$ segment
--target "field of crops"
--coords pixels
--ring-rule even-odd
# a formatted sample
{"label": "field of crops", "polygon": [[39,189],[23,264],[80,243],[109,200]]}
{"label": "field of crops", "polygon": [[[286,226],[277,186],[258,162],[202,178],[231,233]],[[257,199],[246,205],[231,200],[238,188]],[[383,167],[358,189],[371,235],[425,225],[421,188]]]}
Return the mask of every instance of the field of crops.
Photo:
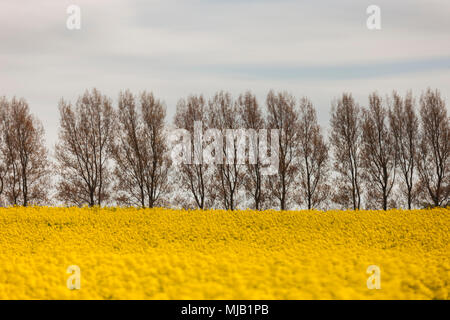
{"label": "field of crops", "polygon": [[[162,209],[148,209],[144,210],[115,208],[19,208],[0,208],[0,299],[263,299],[449,299],[450,275],[449,246],[450,209],[400,211],[329,211],[265,212],[243,211],[234,212],[218,211],[185,211]],[[371,265],[380,266],[381,289],[368,289],[366,269]],[[81,270],[80,290],[69,290],[67,267],[77,265]]]}

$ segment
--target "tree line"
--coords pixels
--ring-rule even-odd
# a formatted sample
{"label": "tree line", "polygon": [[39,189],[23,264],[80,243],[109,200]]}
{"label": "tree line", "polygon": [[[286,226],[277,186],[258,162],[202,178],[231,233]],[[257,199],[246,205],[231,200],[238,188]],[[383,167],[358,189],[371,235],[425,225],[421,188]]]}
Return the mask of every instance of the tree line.
{"label": "tree line", "polygon": [[[59,103],[60,123],[58,137],[52,158],[45,144],[43,124],[31,113],[25,99],[0,97],[0,199],[2,205],[39,205],[96,206],[115,205],[143,207],[220,208],[230,210],[250,208],[258,210],[304,208],[379,209],[448,206],[450,193],[450,129],[445,102],[438,90],[427,89],[416,99],[409,91],[403,96],[395,91],[389,96],[383,97],[376,92],[369,95],[367,106],[360,106],[349,92],[332,101],[329,130],[325,133],[319,124],[314,104],[306,96],[298,99],[289,93],[270,91],[262,105],[249,90],[235,98],[228,92],[220,91],[208,99],[201,95],[191,95],[178,101],[172,124],[166,123],[166,104],[146,90],[137,96],[128,90],[120,92],[116,108],[111,99],[96,89],[86,90],[74,103],[61,99]],[[258,157],[243,164],[237,161],[237,136],[231,146],[223,140],[221,152],[212,153],[231,160],[213,164],[201,160],[173,165],[171,157],[172,148],[168,138],[171,128],[181,128],[195,136],[195,131],[213,128],[220,130],[235,129],[278,130],[278,135],[269,137],[272,156],[275,145],[278,157],[278,170],[272,175],[263,174],[264,163]],[[245,152],[256,154],[267,151],[247,144]],[[200,159],[198,152],[191,141],[193,159]],[[200,144],[206,146],[209,142],[205,139]]]}

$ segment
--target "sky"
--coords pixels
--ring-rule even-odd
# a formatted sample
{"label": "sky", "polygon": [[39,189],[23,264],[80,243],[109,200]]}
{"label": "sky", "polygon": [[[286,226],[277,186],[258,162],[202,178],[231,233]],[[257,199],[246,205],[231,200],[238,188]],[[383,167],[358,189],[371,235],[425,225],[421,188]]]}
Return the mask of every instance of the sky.
{"label": "sky", "polygon": [[[166,103],[169,123],[172,119],[178,100],[191,94],[203,94],[208,97],[220,90],[230,91],[235,97],[249,89],[256,95],[263,106],[269,89],[286,91],[299,98],[307,95],[316,107],[320,123],[327,131],[331,102],[345,92],[351,92],[361,106],[366,106],[370,92],[377,91],[384,96],[391,93],[393,89],[403,93],[410,89],[417,96],[428,87],[439,89],[449,106],[450,100],[450,0],[369,1],[303,0],[185,0],[181,1],[163,0],[39,0],[0,0],[0,96],[25,98],[34,114],[43,122],[48,146],[53,146],[57,138],[59,116],[58,101],[62,98],[73,102],[87,89],[95,87],[116,101],[120,90],[129,89],[136,94],[144,90],[151,91]],[[378,5],[381,11],[381,30],[369,30],[365,24],[369,15],[365,12],[369,5]],[[70,15],[66,12],[69,5],[78,5],[81,11],[81,29],[69,30],[65,24]]]}

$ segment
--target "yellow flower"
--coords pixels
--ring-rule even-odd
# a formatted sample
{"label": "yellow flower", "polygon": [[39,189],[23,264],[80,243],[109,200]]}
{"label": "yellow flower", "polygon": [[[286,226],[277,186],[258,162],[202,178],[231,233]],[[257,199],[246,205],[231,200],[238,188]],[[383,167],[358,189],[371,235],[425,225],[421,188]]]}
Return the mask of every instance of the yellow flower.
{"label": "yellow flower", "polygon": [[[449,299],[450,268],[449,253],[450,209],[370,211],[333,211],[323,212],[315,210],[277,212],[273,210],[261,212],[249,210],[234,212],[219,210],[193,210],[189,211],[165,209],[103,208],[12,207],[0,209],[0,299]],[[371,264],[379,267],[381,290],[367,288],[367,279],[371,276],[366,271]],[[67,288],[68,278],[77,275],[67,273],[68,266],[79,266],[80,290]]]}

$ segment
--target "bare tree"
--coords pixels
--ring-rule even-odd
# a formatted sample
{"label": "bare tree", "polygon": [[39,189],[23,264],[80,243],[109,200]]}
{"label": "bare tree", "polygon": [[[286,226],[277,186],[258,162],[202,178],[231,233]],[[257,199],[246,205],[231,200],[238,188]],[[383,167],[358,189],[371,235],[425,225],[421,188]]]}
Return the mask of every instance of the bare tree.
{"label": "bare tree", "polygon": [[[248,148],[249,158],[243,182],[243,187],[247,195],[251,197],[253,201],[253,208],[256,210],[260,210],[264,208],[267,196],[265,185],[266,176],[262,174],[263,165],[259,152],[260,139],[257,131],[266,128],[265,120],[259,106],[256,97],[249,91],[244,94],[239,96],[237,103],[238,112],[240,117],[240,121],[247,130],[253,130],[248,134],[253,135],[254,143],[250,145],[250,139]],[[253,153],[254,163],[250,162],[250,154]]]}
{"label": "bare tree", "polygon": [[238,203],[238,191],[243,179],[245,168],[244,164],[239,163],[238,153],[238,138],[241,138],[236,133],[241,126],[237,107],[229,93],[221,91],[217,93],[209,102],[208,117],[208,126],[222,132],[220,139],[222,140],[217,147],[222,149],[217,156],[223,158],[213,165],[216,179],[215,182],[218,199],[226,210],[235,210]]}
{"label": "bare tree", "polygon": [[80,206],[84,204],[102,206],[110,197],[110,173],[109,162],[111,158],[111,143],[113,138],[114,120],[114,112],[112,108],[110,99],[103,95],[98,90],[86,91],[77,101],[75,107],[61,99],[59,107],[60,111],[60,121],[59,140],[55,148],[55,153],[60,179],[57,192],[57,198],[67,204]]}
{"label": "bare tree", "polygon": [[361,152],[360,148],[361,140],[361,126],[360,121],[361,111],[359,106],[354,100],[351,94],[344,93],[341,98],[332,105],[330,142],[333,148],[334,164],[334,169],[337,174],[334,184],[336,186],[336,190],[334,194],[333,201],[345,207],[352,206],[354,210],[361,208]]}
{"label": "bare tree", "polygon": [[0,97],[0,154],[0,195],[1,205],[4,205],[6,201],[4,201],[2,196],[5,188],[7,169],[6,161],[7,155],[4,151],[8,149],[5,148],[4,131],[5,133],[4,126],[4,122],[3,120],[6,114],[6,111],[8,107],[8,103],[6,97]]}
{"label": "bare tree", "polygon": [[376,92],[369,96],[369,108],[363,111],[362,138],[362,162],[364,170],[364,177],[367,184],[369,207],[375,207],[377,202],[382,205],[383,210],[387,210],[389,203],[389,198],[395,181],[396,167],[396,156],[394,139],[391,134],[388,124],[388,113],[381,98]]}
{"label": "bare tree", "polygon": [[[201,94],[200,96],[190,96],[186,99],[181,99],[178,103],[176,113],[174,119],[174,125],[178,128],[187,130],[191,138],[189,142],[191,147],[191,154],[188,155],[191,160],[189,163],[181,163],[178,168],[181,186],[187,189],[192,196],[197,208],[204,209],[212,205],[214,200],[213,191],[211,188],[211,182],[210,175],[208,171],[209,165],[203,162],[203,157],[202,148],[196,148],[195,145],[203,147],[204,143],[202,137],[205,126],[207,122],[207,106],[204,98]],[[182,207],[191,207],[192,205],[188,202],[182,201]]]}
{"label": "bare tree", "polygon": [[442,206],[445,207],[449,205],[450,187],[450,133],[449,120],[444,100],[440,96],[440,92],[437,90],[433,91],[429,89],[420,97],[421,110],[420,108],[421,123],[420,145],[418,155],[418,161],[419,185],[422,186],[422,205]]}
{"label": "bare tree", "polygon": [[112,146],[112,155],[115,161],[115,167],[114,172],[116,179],[115,191],[117,192],[116,198],[118,203],[133,204],[138,205],[144,208],[146,204],[144,169],[146,160],[143,155],[145,142],[142,138],[143,125],[135,105],[135,98],[128,90],[119,94],[117,122],[117,135],[115,141]]}
{"label": "bare tree", "polygon": [[140,111],[136,109],[135,98],[130,91],[120,92],[119,100],[117,140],[113,145],[112,154],[116,164],[114,172],[117,179],[115,187],[117,194],[116,200],[121,204],[142,206],[143,208],[158,205],[162,205],[169,190],[168,172],[170,164],[164,131],[166,111],[163,103],[155,98],[152,93],[143,92],[140,97]]}
{"label": "bare tree", "polygon": [[273,197],[278,200],[280,209],[285,211],[293,198],[293,194],[295,190],[295,180],[299,171],[298,164],[294,162],[298,156],[299,139],[298,135],[299,117],[299,113],[296,107],[296,101],[293,96],[285,92],[274,93],[273,91],[269,91],[266,101],[268,114],[267,123],[268,128],[280,130],[278,142],[279,148],[279,169],[276,175],[267,180],[267,185]]}
{"label": "bare tree", "polygon": [[9,102],[3,99],[2,104],[1,122],[2,142],[1,151],[4,162],[3,166],[1,183],[6,195],[7,200],[10,204],[27,206],[31,204],[40,204],[45,203],[48,199],[48,188],[50,173],[49,168],[48,151],[45,146],[44,137],[44,131],[41,122],[30,113],[28,103],[23,99],[16,99],[15,97]]}
{"label": "bare tree", "polygon": [[416,164],[415,162],[417,154],[419,129],[419,123],[415,111],[414,104],[414,100],[411,92],[408,92],[404,100],[402,99],[398,93],[394,91],[392,97],[392,105],[389,110],[389,115],[391,132],[394,139],[393,143],[395,143],[395,150],[397,154],[397,163],[401,173],[402,179],[405,185],[401,185],[400,188],[401,192],[406,196],[408,209],[411,209],[414,200],[415,174]]}
{"label": "bare tree", "polygon": [[145,183],[149,208],[167,202],[161,196],[166,196],[171,188],[168,179],[168,172],[171,164],[168,154],[168,149],[166,141],[165,126],[166,109],[163,102],[154,98],[152,93],[143,92],[140,97],[141,109],[144,125],[144,139],[148,141],[149,147],[146,151],[146,158],[150,159],[150,165],[146,166],[146,175]]}
{"label": "bare tree", "polygon": [[308,209],[319,206],[327,199],[331,187],[327,184],[328,174],[328,148],[325,142],[319,125],[317,121],[317,117],[316,112],[311,101],[303,97],[300,101],[300,113],[298,131],[299,129],[298,138],[300,143],[299,148],[299,156],[298,161],[301,192],[297,199],[298,204],[306,204]]}

